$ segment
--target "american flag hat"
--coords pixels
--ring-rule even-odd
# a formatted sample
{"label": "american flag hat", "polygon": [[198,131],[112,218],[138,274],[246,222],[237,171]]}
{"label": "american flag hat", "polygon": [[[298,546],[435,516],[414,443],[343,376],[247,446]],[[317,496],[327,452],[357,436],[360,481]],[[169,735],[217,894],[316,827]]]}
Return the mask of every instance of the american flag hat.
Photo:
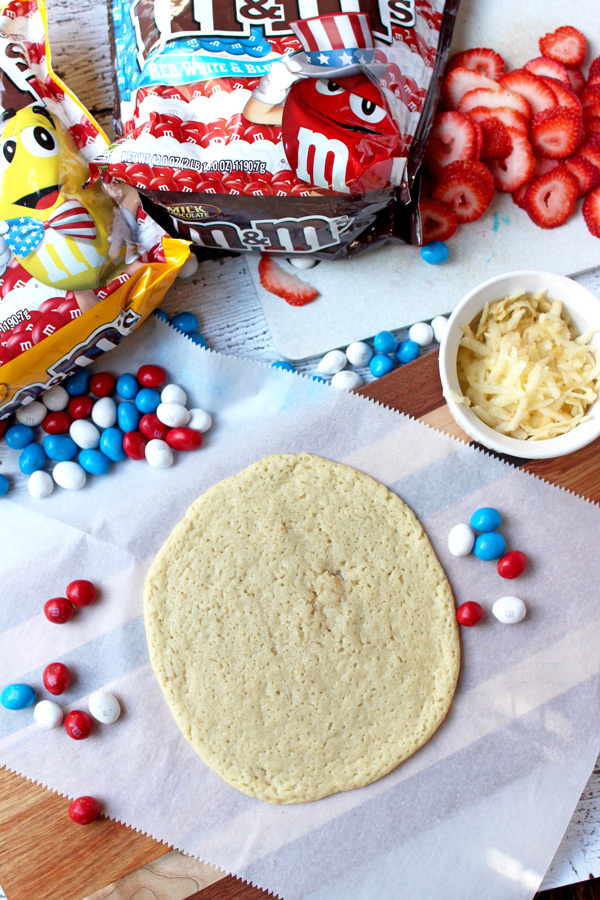
{"label": "american flag hat", "polygon": [[367,64],[372,62],[375,50],[369,15],[363,13],[349,12],[314,17],[290,22],[290,26],[305,49],[292,57],[301,74],[314,77],[350,76],[361,72]]}

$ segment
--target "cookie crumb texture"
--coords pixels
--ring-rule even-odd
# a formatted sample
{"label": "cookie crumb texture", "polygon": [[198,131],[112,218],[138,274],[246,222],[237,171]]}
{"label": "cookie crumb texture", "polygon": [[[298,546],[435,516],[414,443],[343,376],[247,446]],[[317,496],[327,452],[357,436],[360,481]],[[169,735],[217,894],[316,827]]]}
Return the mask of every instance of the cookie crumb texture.
{"label": "cookie crumb texture", "polygon": [[145,584],[145,621],[152,667],[181,731],[207,765],[231,785],[250,796],[278,804],[308,801],[368,784],[390,771],[429,740],[448,712],[458,676],[460,649],[451,588],[427,537],[412,511],[383,485],[349,467],[307,454],[269,456],[209,489],[190,508],[157,555]]}

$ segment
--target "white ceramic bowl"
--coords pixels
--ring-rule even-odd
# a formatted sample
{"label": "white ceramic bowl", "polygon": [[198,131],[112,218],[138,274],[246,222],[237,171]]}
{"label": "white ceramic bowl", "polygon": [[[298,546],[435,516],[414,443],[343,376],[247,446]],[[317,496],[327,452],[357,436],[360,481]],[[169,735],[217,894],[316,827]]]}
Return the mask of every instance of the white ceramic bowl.
{"label": "white ceramic bowl", "polygon": [[481,311],[485,303],[500,299],[518,290],[531,293],[546,289],[549,299],[562,300],[578,334],[593,329],[599,330],[590,343],[600,347],[600,299],[583,286],[568,277],[540,271],[524,270],[504,274],[490,279],[471,290],[457,305],[451,315],[440,347],[439,365],[444,397],[455,420],[468,435],[482,445],[503,454],[526,459],[544,459],[562,456],[581,448],[600,436],[600,397],[588,410],[589,419],[563,435],[539,441],[521,440],[506,436],[488,426],[466,406],[453,401],[450,391],[461,395],[456,368],[457,351],[462,334],[461,325],[472,321]]}

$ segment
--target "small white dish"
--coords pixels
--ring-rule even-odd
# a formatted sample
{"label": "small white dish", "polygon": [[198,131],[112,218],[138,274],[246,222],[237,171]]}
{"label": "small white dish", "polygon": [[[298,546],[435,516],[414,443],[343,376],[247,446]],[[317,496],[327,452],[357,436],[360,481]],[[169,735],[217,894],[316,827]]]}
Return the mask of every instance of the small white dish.
{"label": "small white dish", "polygon": [[444,397],[456,422],[471,438],[487,448],[506,455],[527,459],[547,459],[566,455],[590,443],[600,435],[600,397],[586,410],[589,419],[563,435],[539,441],[522,440],[506,436],[488,426],[468,407],[453,400],[453,393],[461,396],[456,367],[457,352],[462,334],[461,325],[472,321],[481,311],[486,302],[491,303],[519,290],[531,293],[546,290],[549,298],[562,301],[578,334],[597,329],[591,344],[600,348],[600,299],[580,284],[565,276],[542,271],[525,270],[507,273],[490,279],[474,288],[457,304],[450,317],[440,346],[439,367]]}

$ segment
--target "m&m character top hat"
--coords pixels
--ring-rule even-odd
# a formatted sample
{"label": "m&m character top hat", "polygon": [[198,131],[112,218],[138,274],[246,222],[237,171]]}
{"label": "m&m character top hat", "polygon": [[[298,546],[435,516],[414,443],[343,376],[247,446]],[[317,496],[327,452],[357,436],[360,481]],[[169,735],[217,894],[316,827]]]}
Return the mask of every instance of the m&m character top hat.
{"label": "m&m character top hat", "polygon": [[338,13],[290,22],[290,26],[305,49],[292,57],[294,65],[300,75],[331,79],[359,74],[373,61],[375,50],[369,15],[362,13]]}

